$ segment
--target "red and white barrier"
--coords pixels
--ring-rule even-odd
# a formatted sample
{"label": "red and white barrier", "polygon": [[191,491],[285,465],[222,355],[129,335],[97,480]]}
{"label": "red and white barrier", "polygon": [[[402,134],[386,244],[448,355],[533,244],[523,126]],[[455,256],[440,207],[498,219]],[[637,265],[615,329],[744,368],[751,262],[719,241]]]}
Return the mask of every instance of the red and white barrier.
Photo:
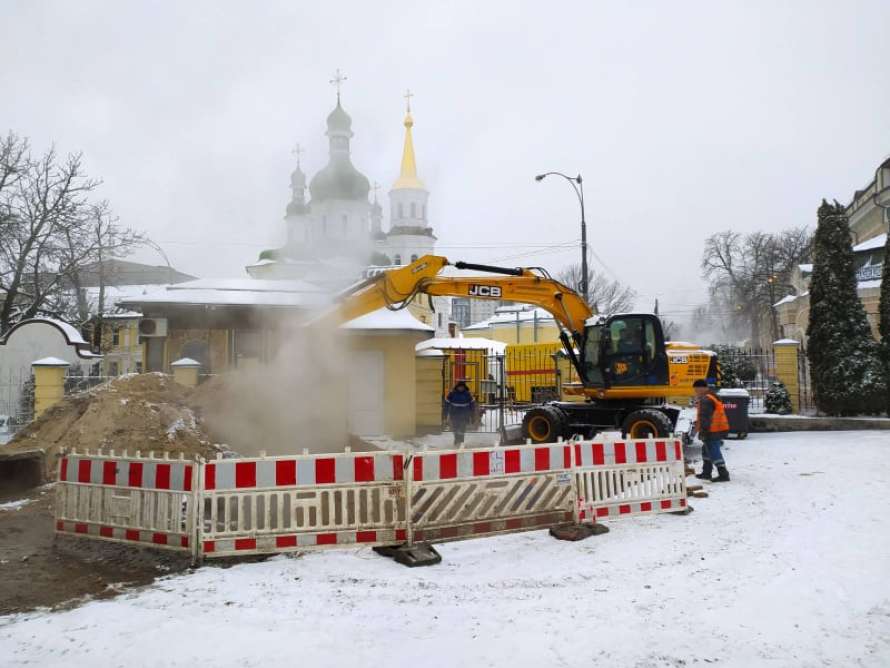
{"label": "red and white barrier", "polygon": [[442,542],[486,535],[531,530],[569,521],[573,518],[574,497],[571,474],[572,464],[572,451],[568,442],[550,445],[418,453],[414,455],[409,467],[410,475],[407,482],[411,521],[408,536],[409,542]]}
{"label": "red and white barrier", "polygon": [[399,544],[406,540],[406,516],[403,490],[404,458],[400,453],[346,453],[331,455],[219,460],[204,464],[201,511],[199,526],[201,549],[206,557],[271,553],[359,544],[376,546]]}
{"label": "red and white barrier", "polygon": [[686,509],[685,469],[681,439],[626,440],[578,442],[574,444],[575,472],[577,492],[578,522],[650,513],[677,511]]}
{"label": "red and white barrier", "polygon": [[686,490],[681,440],[671,439],[573,441],[555,444],[444,451],[357,453],[187,461],[164,458],[105,454],[68,454],[60,460],[56,524],[57,532],[192,552],[193,558],[272,553],[353,545],[390,546],[424,541],[440,542],[548,527],[567,522],[583,522],[686,509]]}
{"label": "red and white barrier", "polygon": [[197,546],[194,542],[194,522],[199,462],[128,454],[116,455],[112,452],[81,453],[73,452],[60,459],[56,492],[56,531],[123,543],[133,543],[179,551],[187,551],[197,557]]}

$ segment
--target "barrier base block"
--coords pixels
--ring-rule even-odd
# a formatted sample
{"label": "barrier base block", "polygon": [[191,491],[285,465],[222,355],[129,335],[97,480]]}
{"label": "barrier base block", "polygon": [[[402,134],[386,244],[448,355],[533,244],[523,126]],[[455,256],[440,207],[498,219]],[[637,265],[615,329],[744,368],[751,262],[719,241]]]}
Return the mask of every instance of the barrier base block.
{"label": "barrier base block", "polygon": [[687,507],[682,510],[676,511],[671,511],[669,514],[673,515],[684,516],[691,514],[695,509],[691,506],[687,505]]}
{"label": "barrier base block", "polygon": [[398,563],[411,567],[428,566],[438,564],[442,561],[441,555],[437,552],[433,546],[428,543],[419,543],[412,545],[390,546],[374,547],[374,551],[383,556],[394,559]]}
{"label": "barrier base block", "polygon": [[579,524],[570,523],[553,526],[549,529],[550,535],[559,540],[574,541],[582,540],[592,536],[604,534],[609,532],[609,528],[602,524],[597,523],[585,524]]}

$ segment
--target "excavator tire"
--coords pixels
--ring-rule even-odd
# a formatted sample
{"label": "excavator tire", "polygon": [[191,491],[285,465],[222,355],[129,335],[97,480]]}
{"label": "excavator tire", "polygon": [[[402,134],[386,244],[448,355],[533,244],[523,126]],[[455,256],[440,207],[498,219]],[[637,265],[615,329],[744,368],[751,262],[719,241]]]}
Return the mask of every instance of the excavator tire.
{"label": "excavator tire", "polygon": [[622,432],[624,437],[638,439],[654,437],[667,437],[673,432],[673,425],[669,417],[664,413],[655,409],[639,409],[630,413],[622,423]]}
{"label": "excavator tire", "polygon": [[559,437],[564,436],[568,426],[568,419],[565,413],[556,406],[543,405],[528,411],[523,420],[522,426],[523,438],[531,440],[532,443],[549,443],[556,442]]}

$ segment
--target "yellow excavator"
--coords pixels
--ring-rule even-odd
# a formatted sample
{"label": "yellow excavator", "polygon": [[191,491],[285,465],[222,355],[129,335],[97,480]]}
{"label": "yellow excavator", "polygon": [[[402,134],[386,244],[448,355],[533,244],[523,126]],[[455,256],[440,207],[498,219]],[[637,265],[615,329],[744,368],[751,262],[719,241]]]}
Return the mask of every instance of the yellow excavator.
{"label": "yellow excavator", "polygon": [[[632,438],[668,436],[675,431],[679,410],[666,402],[667,397],[692,397],[692,381],[703,377],[714,383],[717,373],[716,355],[693,344],[666,343],[660,319],[653,314],[633,313],[605,317],[594,314],[582,297],[540,268],[510,268],[460,262],[452,264],[442,256],[427,255],[404,267],[382,271],[339,294],[336,307],[316,320],[316,324],[335,326],[384,307],[395,310],[407,307],[417,295],[465,297],[526,303],[547,309],[559,324],[561,344],[582,382],[562,389],[569,395],[583,395],[587,401],[555,401],[534,407],[526,413],[518,436],[539,444],[577,435],[589,438],[599,431],[619,429]],[[478,276],[439,276],[448,265],[459,269],[500,275],[496,277]]]}

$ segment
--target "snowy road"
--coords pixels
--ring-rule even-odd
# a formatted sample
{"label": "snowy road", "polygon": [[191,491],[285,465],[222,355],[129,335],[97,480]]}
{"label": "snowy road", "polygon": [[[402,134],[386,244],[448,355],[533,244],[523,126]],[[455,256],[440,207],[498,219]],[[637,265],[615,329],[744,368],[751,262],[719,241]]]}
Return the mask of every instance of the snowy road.
{"label": "snowy road", "polygon": [[442,545],[443,565],[412,571],[364,550],[324,553],[224,568],[206,567],[193,574],[172,577],[135,593],[57,613],[40,612],[0,619],[0,664],[7,666],[359,666],[375,664],[433,666],[810,666],[890,666],[890,432],[834,433],[758,434],[726,448],[733,483],[709,486],[712,497],[694,501],[696,512],[687,517],[661,516],[610,522],[611,533],[578,543],[557,542],[542,532]]}

